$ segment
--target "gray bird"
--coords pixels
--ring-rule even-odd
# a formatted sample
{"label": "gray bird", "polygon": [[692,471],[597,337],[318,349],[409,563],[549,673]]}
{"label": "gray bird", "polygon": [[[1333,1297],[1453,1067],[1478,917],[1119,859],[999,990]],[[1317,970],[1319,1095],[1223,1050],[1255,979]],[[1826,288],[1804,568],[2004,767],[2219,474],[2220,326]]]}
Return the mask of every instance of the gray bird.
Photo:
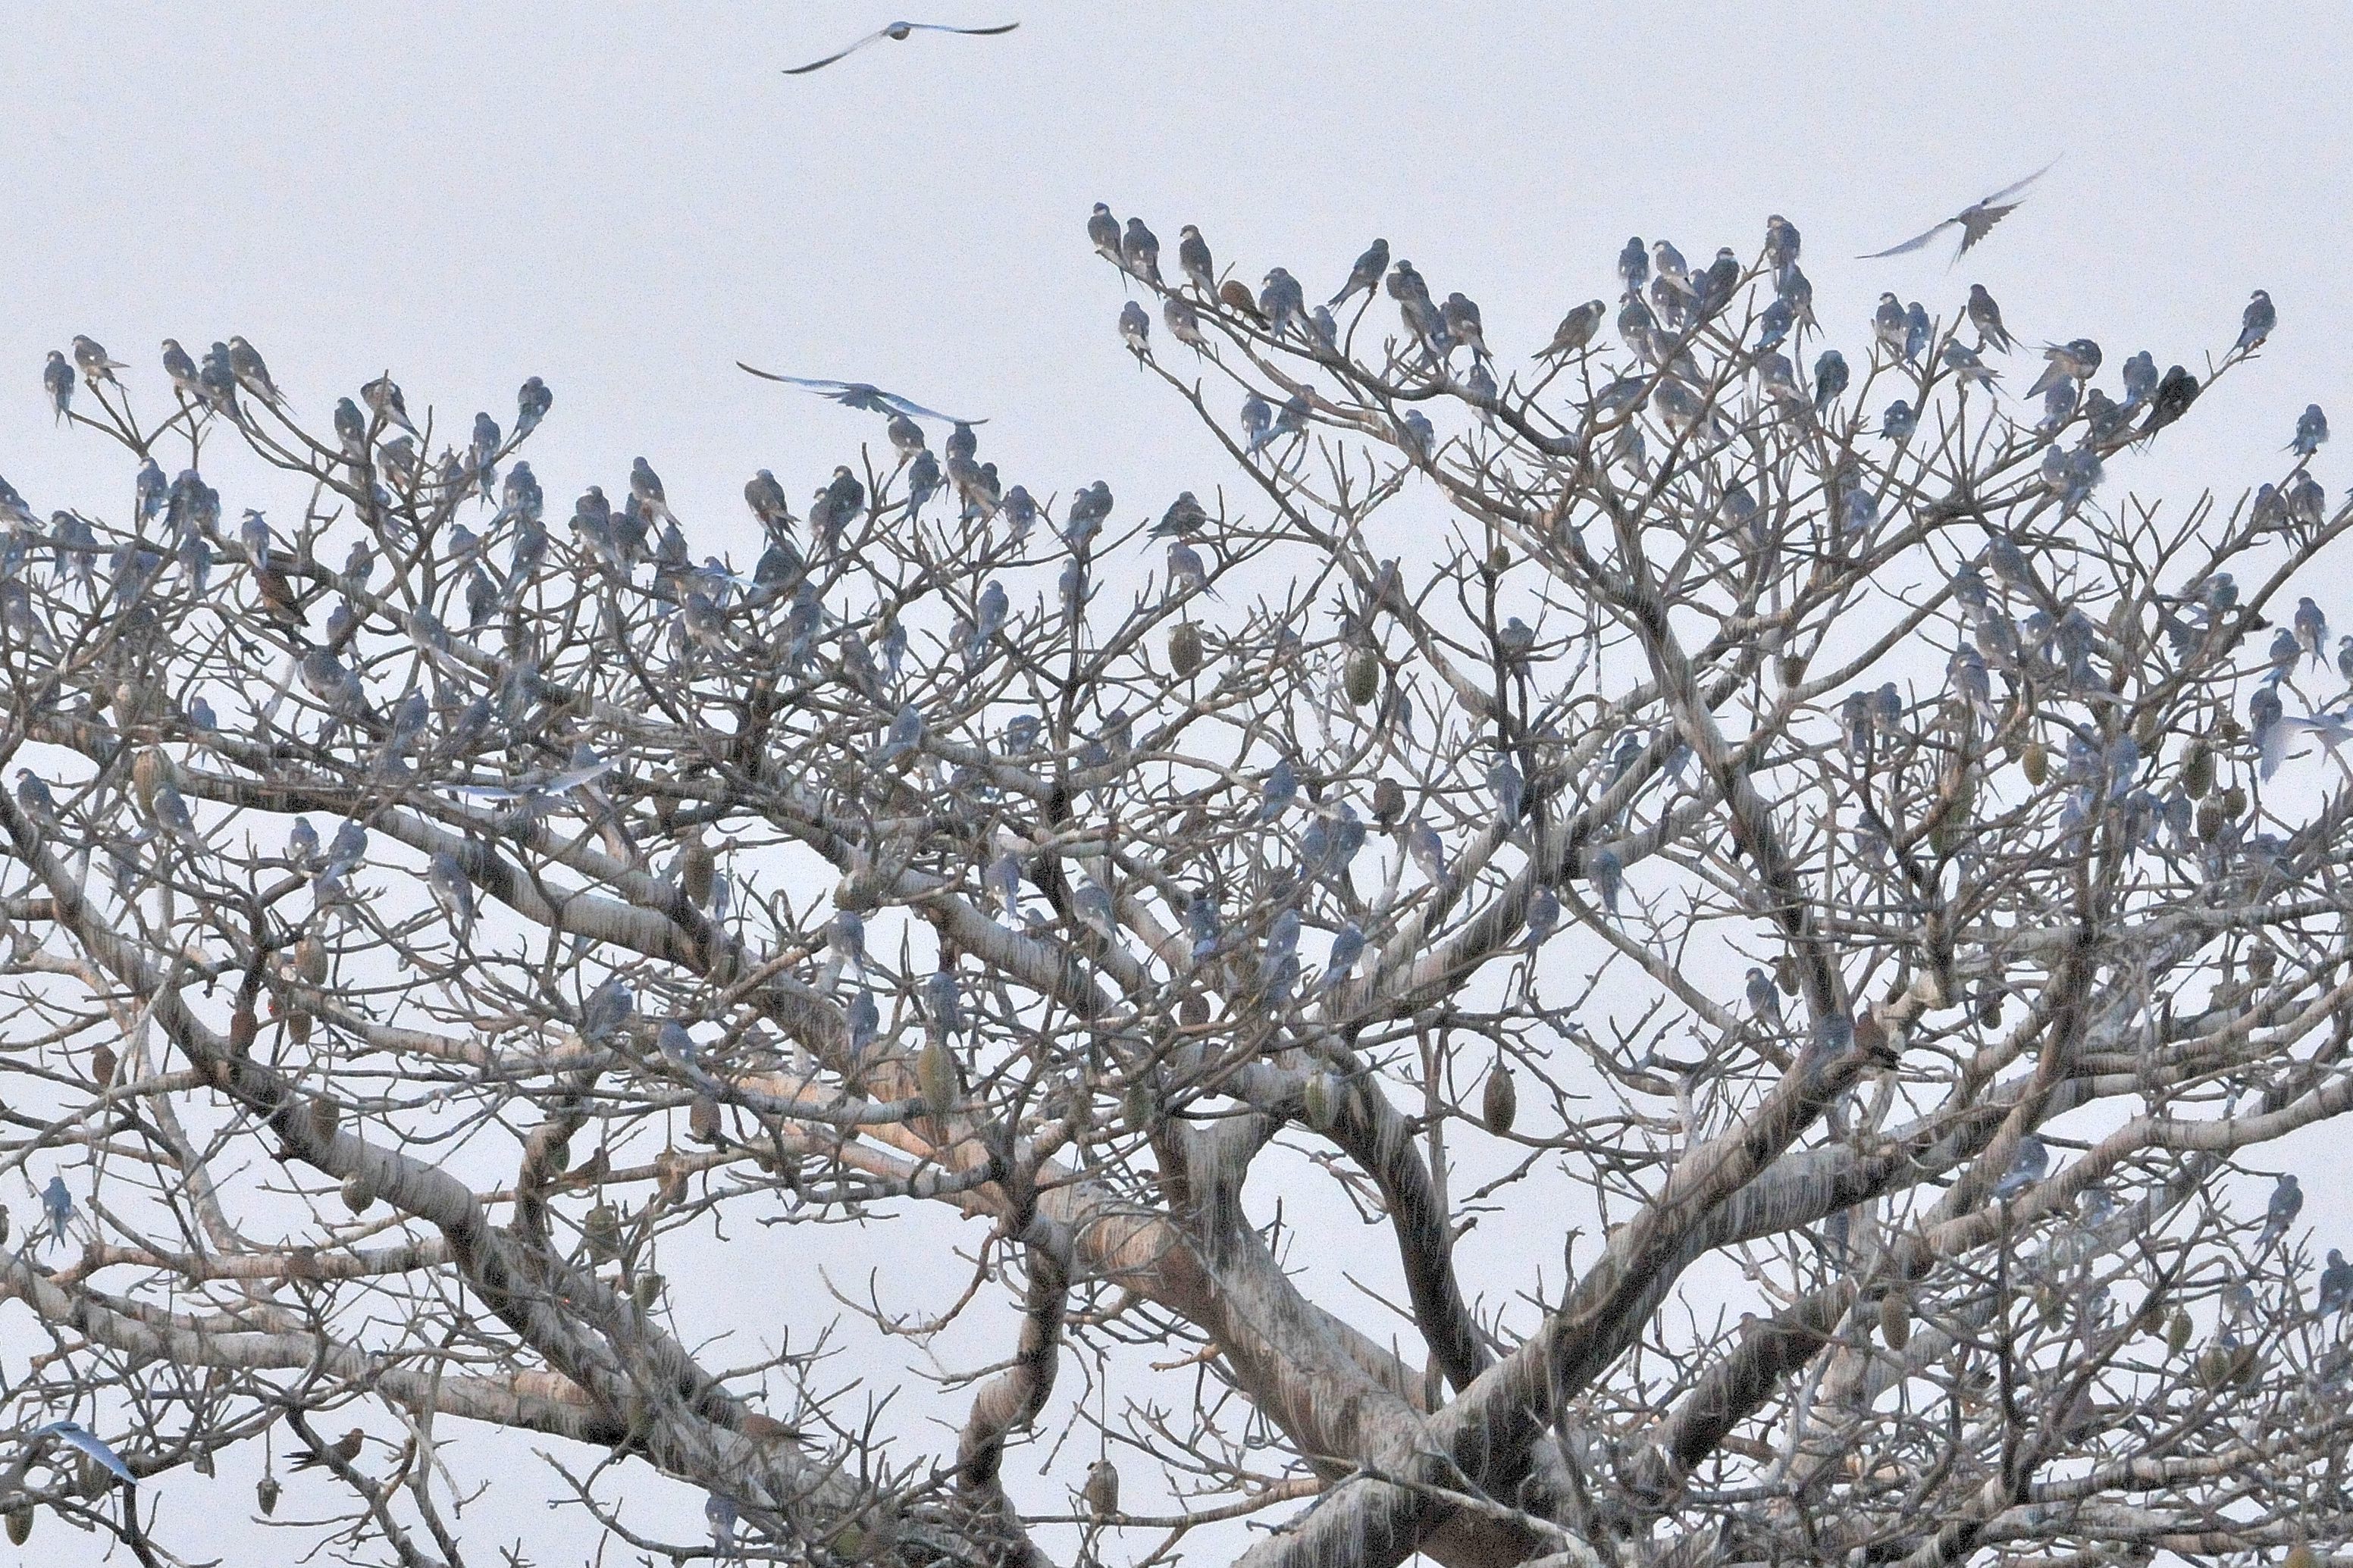
{"label": "gray bird", "polygon": [[659,520],[677,521],[668,506],[662,483],[643,456],[634,458],[629,479],[630,495],[648,516]]}
{"label": "gray bird", "polygon": [[73,1215],[75,1206],[71,1195],[60,1175],[53,1173],[42,1193],[43,1208],[50,1225],[49,1247],[64,1242],[68,1224]]}
{"label": "gray bird", "polygon": [[1746,971],[1746,999],[1753,1015],[1778,1027],[1781,1020],[1780,994],[1770,974],[1764,968],[1752,966]]}
{"label": "gray bird", "polygon": [[2242,329],[2234,345],[2234,353],[2247,353],[2265,342],[2276,324],[2276,313],[2268,292],[2260,289],[2253,291],[2242,313]]}
{"label": "gray bird", "polygon": [[[371,380],[361,388],[362,400],[382,422],[397,426],[414,436],[419,434],[407,413],[402,390],[386,375]],[[176,346],[166,339],[167,370],[171,367],[169,351]]]}
{"label": "gray bird", "polygon": [[1096,202],[1086,223],[1090,241],[1098,252],[1115,264],[1120,261],[1120,246],[1121,227],[1118,220],[1105,203]]}
{"label": "gray bird", "polygon": [[2010,1199],[2043,1178],[2049,1168],[2050,1153],[2048,1146],[2038,1137],[2031,1133],[2020,1139],[2011,1164],[1996,1184],[1992,1194],[1999,1199]]}
{"label": "gray bird", "polygon": [[95,384],[101,381],[120,384],[114,371],[128,367],[121,362],[113,360],[100,343],[86,335],[76,335],[71,342],[73,360],[80,374]]}
{"label": "gray bird", "polygon": [[1608,309],[1602,300],[1595,298],[1573,309],[1563,318],[1551,341],[1536,357],[1541,360],[1559,359],[1579,352],[1591,342]]}
{"label": "gray bird", "polygon": [[2102,353],[2096,342],[2087,339],[2076,339],[2063,344],[2045,345],[2045,368],[2025,395],[2030,398],[2040,397],[2063,382],[2071,380],[2080,384],[2096,373],[2102,362]]}
{"label": "gray bird", "polygon": [[2293,619],[2294,634],[2300,647],[2308,653],[2312,663],[2316,667],[2324,661],[2323,650],[2327,637],[2327,625],[2325,614],[2311,596],[2299,597]]}
{"label": "gray bird", "polygon": [[45,1437],[55,1437],[89,1456],[118,1480],[127,1485],[135,1485],[137,1477],[114,1449],[78,1423],[62,1419],[52,1421],[34,1429],[27,1436],[28,1447],[37,1447]]}
{"label": "gray bird", "polygon": [[1197,226],[1189,223],[1181,226],[1178,259],[1181,273],[1206,297],[1214,297],[1216,290],[1215,270],[1211,252]]}
{"label": "gray bird", "polygon": [[274,408],[283,403],[282,395],[276,387],[261,357],[249,342],[240,335],[232,335],[227,341],[228,364],[237,384],[249,394]]}
{"label": "gray bird", "polygon": [[2316,1310],[2319,1315],[2342,1314],[2353,1306],[2353,1264],[2348,1264],[2340,1249],[2331,1248],[2327,1255],[2327,1264],[2319,1277]]}
{"label": "gray bird", "polygon": [[2266,1247],[2284,1237],[2298,1216],[2304,1203],[2304,1194],[2294,1173],[2282,1173],[2277,1179],[2275,1189],[2267,1205],[2265,1224],[2258,1243],[2259,1247]]}
{"label": "gray bird", "polygon": [[1818,417],[1826,415],[1830,406],[1849,384],[1849,369],[1843,357],[1837,350],[1826,350],[1819,358],[1814,368],[1814,389],[1811,405]]}
{"label": "gray bird", "polygon": [[1287,812],[1295,802],[1298,791],[1298,782],[1295,771],[1288,758],[1279,758],[1262,782],[1257,820],[1261,824],[1272,823]]}
{"label": "gray bird", "polygon": [[2010,352],[2014,346],[2014,341],[2004,325],[1998,304],[1980,282],[1971,286],[1967,306],[1968,318],[1978,334],[1978,350],[1981,353],[1989,347],[2003,352]]}
{"label": "gray bird", "polygon": [[472,885],[458,858],[448,851],[437,851],[428,861],[427,881],[430,895],[452,927],[457,940],[461,944],[469,941],[476,916]]}
{"label": "gray bird", "polygon": [[1984,364],[1978,353],[1957,342],[1957,338],[1947,340],[1940,353],[1940,360],[1965,385],[1975,384],[1992,390],[1999,379],[1999,374]]}
{"label": "gray bird", "polygon": [[1132,300],[1124,304],[1119,320],[1119,331],[1122,341],[1141,362],[1149,355],[1149,318],[1140,304]]}
{"label": "gray bird", "polygon": [[53,350],[48,353],[43,374],[43,383],[52,404],[55,422],[60,424],[69,414],[76,384],[75,374],[62,352]]}
{"label": "gray bird", "polygon": [[2311,404],[2298,419],[2294,438],[2287,448],[2300,458],[2310,458],[2328,438],[2328,427],[2325,414],[2318,404]]}
{"label": "gray bird", "polygon": [[1801,243],[1799,230],[1785,216],[1776,214],[1767,216],[1764,257],[1767,265],[1778,270],[1792,265],[1798,260]]}
{"label": "gray bird", "polygon": [[1862,256],[1860,259],[1877,259],[1919,250],[1949,228],[1959,227],[1962,237],[1954,258],[1955,262],[1983,238],[2000,222],[2021,204],[2012,202],[2003,205],[2005,199],[2025,189],[2055,164],[2056,159],[2034,173],[1980,199],[1915,237],[1881,251]]}
{"label": "gray bird", "polygon": [[1285,268],[1277,266],[1266,274],[1260,298],[1260,309],[1268,320],[1270,331],[1279,339],[1288,331],[1297,330],[1303,332],[1305,307],[1302,287]]}
{"label": "gray bird", "polygon": [[515,437],[519,440],[535,429],[552,407],[553,395],[541,377],[534,375],[528,378],[518,389],[518,408],[514,429]]}
{"label": "gray bird", "polygon": [[1159,246],[1156,237],[1140,217],[1132,216],[1127,220],[1121,242],[1121,257],[1123,264],[1130,273],[1156,286],[1163,281],[1157,263]]}
{"label": "gray bird", "polygon": [[1523,945],[1525,951],[1533,952],[1541,948],[1557,928],[1562,910],[1557,894],[1548,886],[1539,886],[1532,896],[1523,917],[1525,933]]}
{"label": "gray bird", "polygon": [[1476,362],[1483,363],[1490,357],[1484,342],[1482,317],[1476,303],[1459,291],[1451,292],[1440,307],[1440,317],[1451,342],[1470,347]]}
{"label": "gray bird", "polygon": [[1909,440],[1916,431],[1917,416],[1907,401],[1898,398],[1884,411],[1880,433],[1883,438],[1898,443]]}
{"label": "gray bird", "polygon": [[1619,913],[1619,897],[1622,883],[1622,866],[1617,853],[1606,847],[1594,850],[1586,859],[1586,875],[1600,896],[1607,912],[1614,918]]}
{"label": "gray bird", "polygon": [[1163,318],[1171,336],[1179,342],[1198,351],[1205,351],[1208,345],[1200,327],[1198,313],[1193,305],[1176,294],[1172,293],[1166,296],[1163,302]]}
{"label": "gray bird", "polygon": [[918,31],[972,37],[999,36],[1014,30],[1019,24],[1016,22],[987,27],[966,27],[937,24],[894,21],[831,54],[800,66],[784,68],[782,74],[797,75],[809,73],[845,58],[881,40],[904,41]]}
{"label": "gray bird", "polygon": [[627,1024],[635,1012],[636,1000],[632,988],[618,975],[608,977],[593,991],[584,1005],[582,1017],[582,1035],[588,1040],[600,1043],[607,1040]]}
{"label": "gray bird", "polygon": [[987,420],[960,420],[867,383],[806,377],[763,371],[738,360],[738,368],[762,379],[799,386],[855,410],[886,416],[899,414],[955,425],[975,426]]}
{"label": "gray bird", "polygon": [[1385,237],[1377,239],[1357,258],[1344,286],[1327,303],[1332,308],[1338,308],[1357,292],[1362,291],[1370,296],[1377,291],[1389,265],[1390,254],[1388,244]]}

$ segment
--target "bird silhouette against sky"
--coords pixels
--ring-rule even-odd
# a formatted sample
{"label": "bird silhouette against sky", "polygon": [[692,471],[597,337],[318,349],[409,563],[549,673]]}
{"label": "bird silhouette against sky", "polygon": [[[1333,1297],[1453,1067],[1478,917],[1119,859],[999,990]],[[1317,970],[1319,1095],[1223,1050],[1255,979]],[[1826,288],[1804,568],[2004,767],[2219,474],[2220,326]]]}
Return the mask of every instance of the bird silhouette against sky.
{"label": "bird silhouette against sky", "polygon": [[1921,249],[1946,230],[1958,226],[1963,233],[1954,258],[1955,263],[1990,231],[1993,226],[2021,205],[2014,201],[2003,205],[2005,199],[2023,190],[2056,164],[2056,158],[2031,174],[1984,197],[1912,238],[1881,251],[1866,254],[1861,259],[1879,259]]}
{"label": "bird silhouette against sky", "polygon": [[801,66],[786,68],[783,74],[797,75],[808,73],[841,60],[881,40],[904,41],[917,31],[934,32],[976,37],[996,36],[1009,32],[1018,26],[1018,22],[987,27],[959,27],[938,24],[917,23],[901,20],[893,22],[832,54]]}

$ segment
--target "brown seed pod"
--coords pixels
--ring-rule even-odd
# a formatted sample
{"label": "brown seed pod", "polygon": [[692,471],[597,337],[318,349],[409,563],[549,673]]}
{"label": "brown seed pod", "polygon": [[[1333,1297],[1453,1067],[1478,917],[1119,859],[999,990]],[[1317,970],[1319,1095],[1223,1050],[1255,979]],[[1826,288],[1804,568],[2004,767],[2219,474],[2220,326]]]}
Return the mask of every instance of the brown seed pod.
{"label": "brown seed pod", "polygon": [[1172,668],[1180,679],[1189,679],[1202,668],[1205,657],[1203,640],[1198,627],[1191,622],[1182,622],[1171,630],[1168,640],[1168,654]]}
{"label": "brown seed pod", "polygon": [[1891,1351],[1901,1352],[1907,1347],[1910,1334],[1911,1318],[1907,1295],[1900,1289],[1892,1289],[1880,1299],[1878,1314],[1882,1339]]}
{"label": "brown seed pod", "polygon": [[2211,745],[2202,737],[2192,741],[2186,751],[2182,766],[2182,783],[2185,793],[2193,800],[2202,800],[2211,789],[2214,782],[2214,754]]}
{"label": "brown seed pod", "polygon": [[2021,760],[2024,774],[2030,784],[2038,788],[2045,783],[2049,770],[2049,750],[2038,737],[2028,741],[2022,752]]}
{"label": "brown seed pod", "polygon": [[1350,702],[1360,707],[1371,703],[1377,695],[1381,670],[1377,654],[1369,647],[1357,647],[1348,654],[1345,666],[1345,690]]}
{"label": "brown seed pod", "polygon": [[257,1484],[256,1492],[257,1505],[264,1517],[269,1517],[274,1513],[281,1490],[280,1483],[272,1476],[265,1475]]}
{"label": "brown seed pod", "polygon": [[590,1258],[600,1263],[611,1261],[619,1255],[622,1244],[622,1222],[619,1211],[610,1204],[599,1203],[590,1210],[584,1222],[583,1236]]}
{"label": "brown seed pod", "polygon": [[664,1283],[664,1277],[657,1271],[643,1270],[635,1274],[631,1279],[630,1291],[632,1299],[641,1310],[649,1310],[660,1296]]}
{"label": "brown seed pod", "polygon": [[7,1509],[5,1519],[6,1535],[11,1543],[19,1546],[26,1544],[32,1531],[35,1520],[35,1510],[28,1502]]}
{"label": "brown seed pod", "polygon": [[935,1037],[926,1041],[918,1055],[916,1068],[917,1085],[927,1112],[935,1117],[945,1117],[955,1107],[958,1097],[955,1061],[944,1040]]}
{"label": "brown seed pod", "polygon": [[1309,1126],[1319,1133],[1329,1134],[1337,1124],[1345,1088],[1334,1074],[1320,1071],[1309,1077],[1303,1089],[1303,1110]]}
{"label": "brown seed pod", "polygon": [[1498,1055],[1486,1079],[1482,1098],[1482,1121],[1491,1134],[1500,1137],[1510,1134],[1516,1116],[1516,1092],[1512,1075],[1505,1061]]}
{"label": "brown seed pod", "polygon": [[2192,1321],[2186,1310],[2177,1308],[2168,1324],[2166,1337],[2169,1353],[2179,1355],[2185,1350],[2193,1331]]}

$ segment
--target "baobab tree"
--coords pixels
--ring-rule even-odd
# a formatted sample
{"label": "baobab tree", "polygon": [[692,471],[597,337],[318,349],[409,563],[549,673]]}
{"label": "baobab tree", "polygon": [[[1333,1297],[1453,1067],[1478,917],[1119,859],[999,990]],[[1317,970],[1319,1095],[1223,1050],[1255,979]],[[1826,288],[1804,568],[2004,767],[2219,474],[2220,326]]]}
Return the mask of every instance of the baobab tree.
{"label": "baobab tree", "polygon": [[[2327,424],[2307,412],[2280,481],[2238,501],[2135,500],[2125,475],[2273,330],[2267,297],[2197,373],[2135,354],[2110,384],[2090,339],[2021,354],[1982,289],[1942,314],[1885,296],[1866,343],[1825,350],[1791,225],[1704,269],[1630,243],[1617,283],[1523,357],[1377,244],[1325,307],[1280,267],[1256,289],[1101,207],[1089,229],[1127,290],[1119,334],[1230,461],[1172,500],[1000,478],[972,430],[871,386],[820,384],[887,431],[798,507],[766,470],[745,487],[753,523],[676,517],[646,459],[553,528],[525,448],[552,400],[538,381],[455,443],[385,375],[307,425],[242,339],[152,375],[79,339],[46,381],[71,438],[119,442],[133,485],[59,510],[5,500],[6,1159],[19,1210],[0,1271],[11,1531],[55,1514],[166,1562],[238,1464],[256,1519],[357,1560],[453,1564],[493,1552],[459,1512],[484,1488],[554,1497],[622,1557],[917,1564],[1242,1557],[1256,1568],[1657,1563],[2274,1557],[2344,1538],[2346,1268],[2266,1151],[2350,1103],[2345,686],[2307,578],[2346,524],[2310,471]],[[881,1236],[893,1264],[864,1289],[752,1262],[768,1233],[818,1258]],[[485,1429],[522,1434],[537,1465],[468,1465]],[[816,1302],[856,1358],[777,1329]],[[657,1476],[703,1500],[707,1534],[655,1506]]]}

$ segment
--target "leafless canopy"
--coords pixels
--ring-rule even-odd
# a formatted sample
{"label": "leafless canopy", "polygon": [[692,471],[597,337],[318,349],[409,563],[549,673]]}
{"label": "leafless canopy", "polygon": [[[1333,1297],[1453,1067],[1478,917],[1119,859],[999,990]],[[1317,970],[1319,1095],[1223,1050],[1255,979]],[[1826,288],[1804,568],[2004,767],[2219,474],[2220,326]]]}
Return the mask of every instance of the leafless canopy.
{"label": "leafless canopy", "polygon": [[[2108,395],[2080,362],[2020,415],[1959,313],[1819,362],[1792,230],[1755,260],[1648,279],[1499,380],[1474,316],[1401,268],[1327,315],[1118,244],[1132,352],[1229,450],[1192,505],[1018,485],[903,418],[798,518],[761,482],[756,568],[714,556],[744,525],[670,516],[650,469],[551,528],[522,448],[543,405],[453,449],[382,380],[319,428],[241,358],[187,380],[82,363],[69,434],[120,442],[140,483],[43,520],[6,490],[0,1068],[14,1233],[0,1258],[5,1516],[111,1530],[148,1562],[183,1559],[222,1500],[352,1560],[452,1564],[512,1550],[460,1519],[486,1487],[554,1497],[617,1558],[1035,1564],[1242,1555],[1254,1568],[1821,1563],[2258,1557],[2345,1536],[2344,1276],[2321,1277],[2306,1227],[2266,1221],[2267,1145],[2348,1105],[2344,723],[2315,710],[2345,685],[2292,610],[2300,572],[2339,532],[2304,469],[2250,503],[2129,500],[2127,449],[2189,409],[2187,374]],[[125,1488],[34,1429],[68,1417],[99,1435],[141,1479]],[[824,1267],[882,1237],[895,1268]]]}

